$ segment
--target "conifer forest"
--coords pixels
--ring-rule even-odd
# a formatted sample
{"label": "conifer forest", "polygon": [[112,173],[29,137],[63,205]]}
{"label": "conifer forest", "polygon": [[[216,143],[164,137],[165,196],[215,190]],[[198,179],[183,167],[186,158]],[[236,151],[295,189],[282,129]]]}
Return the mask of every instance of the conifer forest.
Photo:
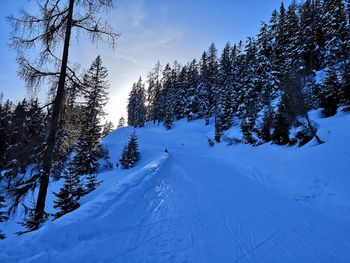
{"label": "conifer forest", "polygon": [[[270,11],[268,20],[255,25],[258,33],[238,41],[218,41],[213,37],[203,52],[198,44],[196,51],[201,56],[175,59],[160,54],[169,47],[160,38],[154,40],[160,53],[151,59],[154,66],[135,74],[130,71],[134,84],[127,87],[128,97],[117,97],[118,102],[125,101],[125,112],[107,108],[116,88],[113,79],[117,73],[110,58],[132,54],[136,45],[146,54],[150,43],[131,43],[130,50],[118,47],[131,36],[115,27],[116,11],[131,12],[123,9],[125,5],[144,7],[144,15],[135,12],[133,21],[120,19],[136,28],[147,27],[146,35],[155,30],[145,17],[163,15],[155,10],[167,10],[166,5],[192,9],[193,5],[210,6],[206,15],[209,24],[215,8],[223,11],[226,5],[245,5],[224,0],[196,2],[162,3],[145,0],[121,4],[119,0],[31,0],[30,8],[7,14],[5,21],[10,35],[2,34],[17,66],[17,77],[29,93],[16,100],[7,95],[17,87],[0,85],[0,262],[280,262],[350,262],[350,182],[348,170],[350,155],[350,0],[310,0],[281,2]],[[92,53],[94,58],[86,65],[86,58],[77,59],[75,45]],[[126,63],[144,63],[143,68],[148,67],[150,59],[122,57]],[[252,1],[251,11],[246,16],[260,14]],[[175,8],[171,11],[182,20],[181,12]],[[205,14],[195,14],[195,19]],[[239,15],[232,9],[232,16]]]}

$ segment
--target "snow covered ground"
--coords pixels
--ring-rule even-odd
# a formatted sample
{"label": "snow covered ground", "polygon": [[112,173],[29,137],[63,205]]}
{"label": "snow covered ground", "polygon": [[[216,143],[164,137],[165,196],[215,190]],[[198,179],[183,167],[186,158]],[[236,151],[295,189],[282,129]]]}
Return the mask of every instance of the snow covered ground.
{"label": "snow covered ground", "polygon": [[[0,243],[0,262],[153,262],[266,262],[270,263],[321,262],[350,262],[350,175],[349,171],[350,157],[350,115],[340,113],[335,117],[324,119],[318,118],[318,112],[313,112],[312,117],[320,126],[319,135],[327,143],[317,146],[312,142],[303,147],[281,147],[267,144],[257,147],[239,144],[230,146],[223,144],[208,147],[207,138],[213,135],[214,126],[204,126],[202,121],[187,122],[181,121],[175,123],[175,128],[169,131],[152,124],[137,130],[142,158],[136,168],[126,171],[120,168],[99,174],[104,181],[101,187],[83,199],[81,208],[55,221],[48,223],[38,231],[18,237],[12,236]],[[134,129],[122,128],[108,136],[105,141],[111,153],[112,161],[117,162],[122,147]],[[5,230],[7,234],[16,229],[10,221]],[[234,127],[227,135],[240,135]],[[169,149],[169,154],[164,152],[165,148]]]}

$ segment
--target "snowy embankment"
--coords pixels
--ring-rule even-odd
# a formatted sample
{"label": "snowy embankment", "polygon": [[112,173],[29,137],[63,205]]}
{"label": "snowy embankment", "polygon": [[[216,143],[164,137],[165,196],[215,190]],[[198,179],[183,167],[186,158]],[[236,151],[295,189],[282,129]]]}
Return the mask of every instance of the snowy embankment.
{"label": "snowy embankment", "polygon": [[[303,147],[281,147],[267,144],[257,147],[246,145],[228,145],[223,144],[208,147],[207,138],[213,135],[214,127],[203,125],[202,121],[190,122],[180,121],[175,123],[175,128],[169,131],[152,124],[137,130],[142,158],[136,167],[128,171],[118,169],[99,174],[104,181],[101,187],[83,199],[81,208],[55,221],[48,223],[38,231],[19,237],[11,236],[0,244],[0,262],[205,262],[331,262],[349,262],[350,232],[350,177],[348,172],[350,160],[350,115],[342,114],[326,119],[319,119],[315,111],[311,116],[320,126],[319,135],[327,143],[316,146],[311,142]],[[111,153],[112,161],[116,162],[124,145],[133,128],[122,128],[108,136],[105,141]],[[227,135],[240,134],[234,127]],[[169,150],[169,154],[164,152],[165,148]]]}

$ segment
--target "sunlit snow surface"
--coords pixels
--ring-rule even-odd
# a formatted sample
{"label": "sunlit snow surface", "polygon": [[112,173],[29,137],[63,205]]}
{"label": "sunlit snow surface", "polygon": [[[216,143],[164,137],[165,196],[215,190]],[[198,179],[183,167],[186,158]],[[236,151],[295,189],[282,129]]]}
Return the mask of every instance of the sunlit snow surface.
{"label": "sunlit snow surface", "polygon": [[[203,121],[186,122],[182,121],[176,122],[174,129],[167,131],[163,128],[149,123],[145,128],[137,129],[142,159],[135,168],[125,171],[120,168],[99,174],[104,184],[93,193],[83,198],[81,208],[53,222],[49,222],[38,231],[19,237],[10,234],[17,228],[11,220],[5,227],[9,238],[0,242],[0,262],[138,262],[200,262],[242,262],[275,263],[327,262],[331,263],[350,262],[350,115],[340,113],[333,118],[320,119],[317,112],[313,112],[310,117],[320,125],[319,135],[326,143],[317,147],[313,141],[303,147],[283,147],[267,144],[257,147],[242,144],[228,146],[224,144],[209,147],[206,140],[214,134],[213,126],[204,126]],[[118,160],[122,147],[134,129],[122,128],[113,133],[105,139],[114,163]],[[226,132],[230,136],[239,136],[238,128]],[[59,185],[52,185],[52,190],[57,189]],[[52,206],[52,199],[47,206]],[[167,147],[169,154],[164,152]]]}

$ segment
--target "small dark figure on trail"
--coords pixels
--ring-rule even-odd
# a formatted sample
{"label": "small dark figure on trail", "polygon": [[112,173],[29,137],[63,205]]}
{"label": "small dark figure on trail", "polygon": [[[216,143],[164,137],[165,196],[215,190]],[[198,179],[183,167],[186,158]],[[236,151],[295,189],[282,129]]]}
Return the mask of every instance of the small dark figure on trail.
{"label": "small dark figure on trail", "polygon": [[212,141],[209,137],[208,139],[208,145],[211,147],[215,146],[214,145],[213,139]]}
{"label": "small dark figure on trail", "polygon": [[169,153],[168,149],[166,148],[165,147],[165,152],[168,153]]}

